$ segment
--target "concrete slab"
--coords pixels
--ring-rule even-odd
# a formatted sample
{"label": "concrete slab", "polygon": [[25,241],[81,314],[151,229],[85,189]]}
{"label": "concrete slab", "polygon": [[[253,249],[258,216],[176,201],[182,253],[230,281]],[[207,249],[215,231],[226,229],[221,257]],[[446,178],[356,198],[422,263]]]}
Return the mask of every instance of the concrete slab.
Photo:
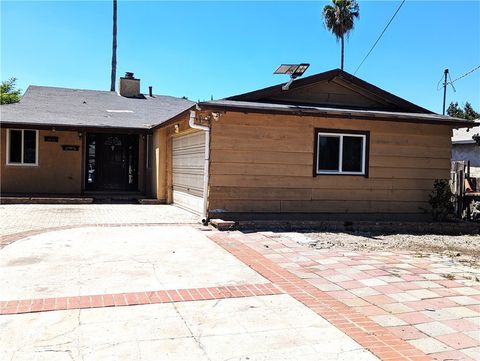
{"label": "concrete slab", "polygon": [[159,290],[206,287],[269,282],[206,237],[205,232],[188,226],[153,226],[151,227],[91,227],[49,232],[26,238],[8,245],[0,251],[0,301],[46,297],[60,297]]}
{"label": "concrete slab", "polygon": [[366,361],[378,359],[312,311],[287,295],[272,296],[148,305],[124,307],[60,311],[0,316],[0,360],[6,360],[158,360],[347,360]]}

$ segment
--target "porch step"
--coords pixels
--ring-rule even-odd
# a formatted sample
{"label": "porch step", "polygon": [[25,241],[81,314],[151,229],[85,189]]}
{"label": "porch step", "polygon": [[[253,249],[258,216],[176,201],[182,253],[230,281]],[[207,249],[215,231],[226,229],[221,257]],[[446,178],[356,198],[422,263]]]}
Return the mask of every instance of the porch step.
{"label": "porch step", "polygon": [[94,199],[90,197],[0,197],[0,204],[90,204],[94,202]]}
{"label": "porch step", "polygon": [[165,201],[160,200],[158,199],[154,199],[146,198],[144,199],[138,199],[138,201],[140,204],[149,205],[156,205],[165,204]]}
{"label": "porch step", "polygon": [[220,219],[211,219],[210,222],[211,225],[216,228],[220,231],[227,231],[232,230],[235,228],[236,224],[236,222],[232,221],[227,221]]}
{"label": "porch step", "polygon": [[83,194],[90,197],[94,198],[94,203],[101,204],[138,204],[140,200],[146,198],[143,194],[139,192],[99,192],[90,191]]}

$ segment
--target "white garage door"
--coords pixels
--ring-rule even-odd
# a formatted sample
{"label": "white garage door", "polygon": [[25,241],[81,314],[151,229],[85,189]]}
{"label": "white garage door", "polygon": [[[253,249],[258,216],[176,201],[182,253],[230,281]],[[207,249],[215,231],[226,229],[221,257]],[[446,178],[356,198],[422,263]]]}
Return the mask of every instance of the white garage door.
{"label": "white garage door", "polygon": [[173,198],[174,204],[198,214],[202,214],[204,205],[203,194],[204,172],[205,150],[205,136],[204,132],[197,132],[173,138]]}

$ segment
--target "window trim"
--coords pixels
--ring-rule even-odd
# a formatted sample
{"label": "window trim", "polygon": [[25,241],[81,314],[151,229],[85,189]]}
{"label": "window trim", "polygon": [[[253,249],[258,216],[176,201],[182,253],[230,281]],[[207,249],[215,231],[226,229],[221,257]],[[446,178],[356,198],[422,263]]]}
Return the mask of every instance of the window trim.
{"label": "window trim", "polygon": [[[38,161],[39,157],[38,153],[39,149],[39,131],[35,129],[28,129],[8,128],[6,136],[6,165],[10,166],[33,167],[38,167]],[[35,151],[35,163],[24,163],[24,131],[26,130],[31,131],[35,131],[36,146]],[[22,136],[21,137],[21,162],[10,162],[10,135],[12,130],[17,131],[21,131]]]}
{"label": "window trim", "polygon": [[[315,128],[314,135],[314,151],[313,174],[314,177],[327,175],[338,176],[361,176],[367,178],[369,177],[369,157],[370,131],[364,131],[344,129]],[[319,135],[323,135],[330,136],[340,136],[339,149],[339,169],[341,168],[343,157],[343,137],[346,136],[362,137],[364,142],[363,145],[362,172],[349,172],[351,171],[344,172],[339,170],[337,171],[318,171],[318,156],[319,152],[318,147],[318,143]]]}

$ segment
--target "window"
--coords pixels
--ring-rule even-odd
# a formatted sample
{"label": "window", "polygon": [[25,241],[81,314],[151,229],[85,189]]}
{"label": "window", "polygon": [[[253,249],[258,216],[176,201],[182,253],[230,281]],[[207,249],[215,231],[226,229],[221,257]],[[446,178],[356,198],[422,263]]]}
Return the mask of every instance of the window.
{"label": "window", "polygon": [[316,150],[315,157],[315,175],[324,174],[366,175],[368,172],[368,144],[369,132],[350,131],[346,132],[339,130],[321,130],[317,129],[315,133]]}
{"label": "window", "polygon": [[30,166],[38,165],[38,130],[33,130],[8,129],[7,138],[7,164],[12,165],[32,165]]}

